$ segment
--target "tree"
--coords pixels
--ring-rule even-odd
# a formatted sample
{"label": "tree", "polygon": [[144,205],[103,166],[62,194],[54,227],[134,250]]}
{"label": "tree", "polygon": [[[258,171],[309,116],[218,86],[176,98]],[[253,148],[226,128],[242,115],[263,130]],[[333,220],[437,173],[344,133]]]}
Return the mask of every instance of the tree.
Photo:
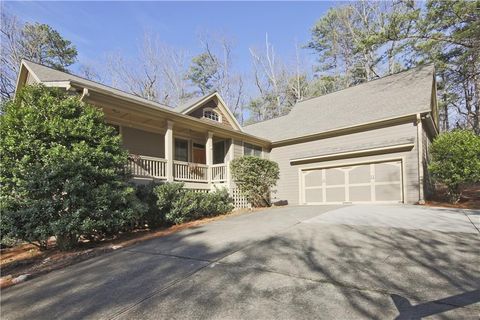
{"label": "tree", "polygon": [[471,129],[480,134],[479,118],[480,114],[479,98],[480,90],[480,2],[463,0],[453,1],[427,1],[424,7],[418,7],[414,1],[403,0],[390,2],[359,1],[330,9],[315,25],[312,30],[312,36],[306,47],[313,50],[318,56],[317,78],[311,87],[320,88],[319,93],[328,92],[330,87],[335,90],[399,71],[403,69],[433,62],[437,72],[441,126],[441,130],[448,130],[453,126]]}
{"label": "tree", "polygon": [[125,169],[127,162],[127,152],[122,148],[120,138],[116,133],[114,128],[107,125],[100,110],[79,100],[78,96],[71,96],[67,92],[41,86],[33,86],[22,89],[14,100],[7,102],[4,113],[0,118],[0,182],[2,214],[1,225],[2,236],[9,236],[33,243],[45,250],[49,236],[55,236],[59,247],[64,250],[75,246],[81,237],[94,239],[113,234],[128,227],[135,219],[135,215],[142,213],[142,207],[135,201],[133,189],[126,184],[129,177]]}
{"label": "tree", "polygon": [[457,126],[471,129],[480,135],[480,9],[480,1],[457,1],[453,2],[452,1],[427,1],[426,9],[418,28],[417,32],[408,38],[416,42],[415,49],[422,58],[419,62],[428,61],[435,62],[440,80],[439,86],[443,115],[443,128],[449,130],[449,118],[455,122]]}
{"label": "tree", "polygon": [[[286,67],[282,62],[278,60],[273,46],[268,39],[268,34],[265,35],[265,51],[261,53],[257,50],[250,48],[253,66],[253,75],[255,86],[260,96],[252,98],[247,107],[251,113],[249,122],[256,122],[271,119],[288,113],[290,107],[287,102],[287,96],[289,88],[289,75]],[[293,80],[292,84],[296,83]]]}
{"label": "tree", "polygon": [[2,12],[1,27],[1,46],[0,89],[1,99],[6,100],[12,98],[15,90],[16,81],[19,70],[21,60],[25,59],[48,66],[62,71],[66,71],[68,66],[74,63],[78,52],[73,44],[64,38],[55,30],[46,24],[32,23],[21,24],[16,17],[8,15],[6,12]]}
{"label": "tree", "polygon": [[460,199],[461,193],[461,184],[476,183],[480,182],[480,136],[476,135],[471,131],[461,130],[454,130],[454,131],[441,134],[434,141],[431,147],[431,161],[428,167],[431,175],[433,179],[446,185],[448,189],[448,194],[451,201],[456,202]]}
{"label": "tree", "polygon": [[199,92],[196,94],[205,95],[217,90],[225,100],[227,106],[242,123],[243,121],[244,85],[242,76],[238,73],[234,72],[232,54],[233,46],[231,41],[225,37],[217,37],[207,34],[200,37],[202,52],[192,58],[187,78]]}
{"label": "tree", "polygon": [[277,163],[273,161],[253,156],[246,156],[232,160],[230,165],[231,171],[236,184],[239,187],[240,191],[254,207],[271,206],[270,195],[271,188],[276,185],[276,183],[279,178],[279,168]]}
{"label": "tree", "polygon": [[168,105],[175,106],[192,97],[191,89],[186,79],[188,68],[187,51],[178,48],[170,46],[163,42],[157,37],[149,33],[145,33],[143,40],[139,47],[138,57],[134,59],[128,59],[119,53],[112,53],[107,56],[106,63],[107,69],[105,79],[109,81],[112,86],[125,90],[137,96]]}
{"label": "tree", "polygon": [[312,30],[312,39],[308,42],[307,47],[317,52],[319,64],[318,69],[319,72],[331,72],[336,80],[344,80],[343,86],[348,87],[354,84],[370,80],[378,76],[376,69],[379,59],[377,55],[377,50],[380,44],[376,41],[372,41],[368,37],[372,34],[372,30],[378,29],[379,8],[380,4],[363,1],[330,9],[315,25]]}

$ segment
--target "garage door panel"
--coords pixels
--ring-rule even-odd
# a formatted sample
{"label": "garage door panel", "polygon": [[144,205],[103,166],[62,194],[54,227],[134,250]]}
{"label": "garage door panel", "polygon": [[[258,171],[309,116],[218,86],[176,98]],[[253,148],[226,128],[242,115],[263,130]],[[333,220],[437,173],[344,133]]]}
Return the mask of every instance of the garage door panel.
{"label": "garage door panel", "polygon": [[349,201],[356,202],[370,202],[372,201],[371,196],[371,186],[350,186],[349,189]]}
{"label": "garage door panel", "polygon": [[376,201],[396,201],[400,199],[401,197],[401,186],[400,182],[395,184],[387,184],[375,185],[375,191]]}
{"label": "garage door panel", "polygon": [[345,187],[332,187],[326,189],[326,202],[342,202],[346,201],[345,196]]}
{"label": "garage door panel", "polygon": [[320,186],[322,185],[322,171],[320,170],[316,170],[312,171],[308,171],[305,173],[305,177],[304,179],[305,183],[305,187],[309,187]]}
{"label": "garage door panel", "polygon": [[338,168],[328,168],[330,169],[325,169],[326,180],[326,184],[327,186],[332,185],[341,185],[345,184],[345,172],[342,170]]}
{"label": "garage door panel", "polygon": [[303,172],[303,179],[302,188],[304,197],[303,201],[307,204],[355,202],[402,202],[403,196],[402,161],[391,161],[387,162],[370,163],[348,166],[330,168],[312,169]]}
{"label": "garage door panel", "polygon": [[350,184],[361,183],[369,183],[371,177],[370,166],[369,164],[367,165],[363,165],[351,168],[353,169],[349,171],[349,182]]}
{"label": "garage door panel", "polygon": [[315,188],[313,189],[306,189],[305,192],[305,202],[310,203],[322,203],[323,201],[323,192],[322,188]]}
{"label": "garage door panel", "polygon": [[379,182],[400,181],[401,177],[400,173],[401,173],[399,164],[395,162],[396,163],[379,163],[375,164],[375,182]]}

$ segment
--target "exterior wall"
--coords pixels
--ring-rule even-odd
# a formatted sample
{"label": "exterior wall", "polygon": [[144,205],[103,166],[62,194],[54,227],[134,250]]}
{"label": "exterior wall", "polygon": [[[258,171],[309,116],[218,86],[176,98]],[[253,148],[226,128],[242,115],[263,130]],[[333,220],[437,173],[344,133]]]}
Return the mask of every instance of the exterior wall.
{"label": "exterior wall", "polygon": [[124,146],[130,153],[140,155],[162,158],[164,158],[165,154],[165,140],[163,135],[156,133],[149,132],[124,126],[121,126],[121,131],[122,141]]}
{"label": "exterior wall", "polygon": [[231,129],[235,129],[234,128],[230,122],[229,122],[227,117],[222,110],[218,107],[214,101],[210,101],[210,102],[197,109],[190,113],[189,114],[190,116],[198,118],[203,118],[203,110],[206,108],[210,108],[214,111],[221,115],[221,124]]}
{"label": "exterior wall", "polygon": [[424,170],[424,195],[427,200],[431,198],[434,192],[434,187],[428,171],[428,165],[430,158],[430,148],[433,138],[426,129],[427,125],[423,125],[423,132],[422,136],[423,144],[423,159],[422,159]]}
{"label": "exterior wall", "polygon": [[[394,158],[403,160],[404,175],[404,185],[405,201],[409,203],[414,203],[419,200],[418,165],[418,158],[416,138],[417,134],[417,129],[413,122],[409,122],[384,128],[366,131],[301,143],[273,148],[270,154],[270,159],[275,161],[279,164],[280,170],[280,178],[277,184],[276,193],[272,194],[273,201],[282,200],[288,200],[289,204],[299,204],[300,181],[299,176],[299,170],[305,168],[312,168],[329,165],[347,165],[352,163],[385,159],[385,160]],[[403,138],[415,138],[415,145],[413,149],[409,151],[346,159],[322,161],[318,162],[298,165],[291,165],[290,160],[299,157],[296,155],[308,153],[317,150],[319,154],[325,148],[341,147],[343,145],[352,145],[359,144],[363,145],[381,140],[397,140]]]}
{"label": "exterior wall", "polygon": [[37,83],[33,76],[29,73],[28,72],[25,84],[28,85],[33,85]]}

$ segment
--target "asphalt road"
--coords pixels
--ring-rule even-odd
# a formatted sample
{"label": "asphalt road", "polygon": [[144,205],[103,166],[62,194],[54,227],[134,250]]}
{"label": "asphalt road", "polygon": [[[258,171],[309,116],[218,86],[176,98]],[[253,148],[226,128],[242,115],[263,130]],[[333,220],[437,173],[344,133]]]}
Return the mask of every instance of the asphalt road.
{"label": "asphalt road", "polygon": [[364,206],[339,207],[319,206],[278,208],[231,217],[97,257],[1,291],[1,319],[292,319],[418,319],[429,316],[440,319],[478,319],[480,314],[480,266],[478,225],[480,212],[445,209],[430,209],[412,206]]}

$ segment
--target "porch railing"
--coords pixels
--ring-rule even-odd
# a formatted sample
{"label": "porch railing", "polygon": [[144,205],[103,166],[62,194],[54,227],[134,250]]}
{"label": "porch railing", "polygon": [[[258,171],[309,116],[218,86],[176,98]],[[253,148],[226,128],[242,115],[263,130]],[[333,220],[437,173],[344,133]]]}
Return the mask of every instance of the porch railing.
{"label": "porch railing", "polygon": [[208,166],[203,164],[199,164],[179,161],[174,161],[174,180],[180,181],[201,182],[208,182]]}
{"label": "porch railing", "polygon": [[166,161],[165,159],[146,156],[134,155],[130,155],[128,167],[133,175],[139,177],[148,177],[159,178],[166,179]]}
{"label": "porch railing", "polygon": [[[227,164],[217,164],[209,166],[201,164],[179,161],[173,161],[173,177],[175,181],[182,181],[207,183],[209,180],[208,174],[210,173],[210,181],[214,183],[226,182],[227,178]],[[167,160],[165,159],[140,155],[130,155],[129,158],[128,168],[134,177],[144,177],[160,179],[167,179]]]}
{"label": "porch railing", "polygon": [[212,182],[225,182],[227,179],[227,168],[226,164],[222,164],[217,164],[213,165],[210,167],[211,171],[211,178]]}

